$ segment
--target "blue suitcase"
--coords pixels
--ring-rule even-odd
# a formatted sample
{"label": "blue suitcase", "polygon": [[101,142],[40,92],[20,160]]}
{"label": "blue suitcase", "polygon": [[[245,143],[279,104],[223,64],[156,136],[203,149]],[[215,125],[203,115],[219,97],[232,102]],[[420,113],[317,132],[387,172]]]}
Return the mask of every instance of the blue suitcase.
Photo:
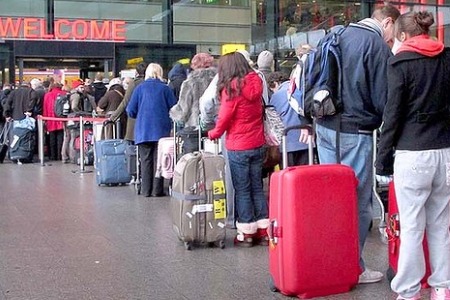
{"label": "blue suitcase", "polygon": [[96,181],[98,185],[113,185],[129,183],[131,180],[131,176],[127,169],[127,162],[125,152],[128,144],[125,140],[117,139],[111,139],[107,140],[95,141],[95,163]]}

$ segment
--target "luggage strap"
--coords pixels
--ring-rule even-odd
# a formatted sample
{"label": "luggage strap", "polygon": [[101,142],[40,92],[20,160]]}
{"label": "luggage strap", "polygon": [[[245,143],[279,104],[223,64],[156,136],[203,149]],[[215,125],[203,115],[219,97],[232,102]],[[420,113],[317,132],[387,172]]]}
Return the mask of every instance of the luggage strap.
{"label": "luggage strap", "polygon": [[196,195],[188,195],[178,192],[172,190],[172,197],[178,200],[194,201],[203,200],[207,200],[206,196]]}

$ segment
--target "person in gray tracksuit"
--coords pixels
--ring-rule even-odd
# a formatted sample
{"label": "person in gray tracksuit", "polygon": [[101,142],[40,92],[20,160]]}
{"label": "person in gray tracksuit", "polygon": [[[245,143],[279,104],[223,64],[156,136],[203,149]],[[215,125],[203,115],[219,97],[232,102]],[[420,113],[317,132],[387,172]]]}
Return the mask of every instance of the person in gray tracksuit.
{"label": "person in gray tracksuit", "polygon": [[426,12],[410,12],[400,16],[395,25],[396,38],[402,42],[395,56],[388,60],[388,98],[383,118],[384,122],[381,133],[376,168],[377,175],[393,175],[400,219],[400,247],[397,273],[391,284],[392,290],[399,294],[398,299],[420,299],[420,282],[425,274],[425,262],[422,244],[426,230],[430,257],[431,275],[428,279],[428,284],[432,287],[431,300],[450,300],[450,211],[449,207],[450,195],[450,51],[442,42],[429,38],[429,28],[434,22],[433,14]]}

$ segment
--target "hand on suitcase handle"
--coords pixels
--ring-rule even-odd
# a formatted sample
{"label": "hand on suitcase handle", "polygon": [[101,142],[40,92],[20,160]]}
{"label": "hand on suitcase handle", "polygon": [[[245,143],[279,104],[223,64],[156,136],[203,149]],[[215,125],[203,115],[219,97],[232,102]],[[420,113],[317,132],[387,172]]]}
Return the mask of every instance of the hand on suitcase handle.
{"label": "hand on suitcase handle", "polygon": [[308,144],[309,140],[308,140],[310,136],[311,136],[310,131],[309,129],[301,129],[300,131],[299,142],[306,144]]}

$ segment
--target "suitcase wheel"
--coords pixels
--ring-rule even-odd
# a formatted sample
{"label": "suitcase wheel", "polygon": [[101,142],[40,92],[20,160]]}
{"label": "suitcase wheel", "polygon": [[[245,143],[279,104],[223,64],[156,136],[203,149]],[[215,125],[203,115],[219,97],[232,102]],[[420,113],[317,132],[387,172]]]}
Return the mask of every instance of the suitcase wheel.
{"label": "suitcase wheel", "polygon": [[141,185],[140,183],[136,183],[135,186],[135,190],[137,195],[140,195],[141,193]]}
{"label": "suitcase wheel", "polygon": [[192,243],[190,242],[184,242],[185,249],[189,251],[192,250]]}
{"label": "suitcase wheel", "polygon": [[275,286],[274,281],[272,276],[270,276],[269,283],[269,287],[270,291],[275,292],[279,292],[279,289]]}
{"label": "suitcase wheel", "polygon": [[219,243],[219,245],[220,249],[224,249],[225,247],[225,241],[224,240],[220,240]]}
{"label": "suitcase wheel", "polygon": [[395,276],[395,273],[393,269],[391,268],[393,267],[389,267],[386,272],[386,277],[390,283]]}

